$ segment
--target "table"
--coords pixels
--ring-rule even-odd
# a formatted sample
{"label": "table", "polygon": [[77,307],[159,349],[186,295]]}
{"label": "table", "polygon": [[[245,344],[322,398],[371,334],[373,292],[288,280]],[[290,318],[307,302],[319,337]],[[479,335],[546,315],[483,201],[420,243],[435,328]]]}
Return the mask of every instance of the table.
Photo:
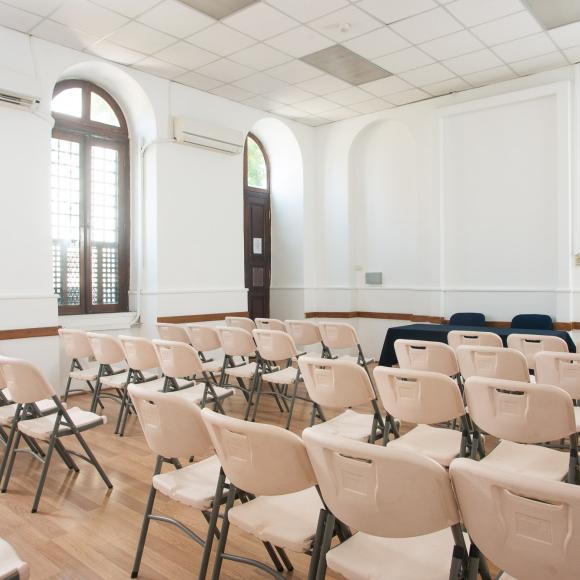
{"label": "table", "polygon": [[514,333],[558,336],[567,342],[570,352],[576,352],[576,346],[568,332],[564,331],[485,327],[433,324],[412,324],[388,328],[379,362],[380,366],[394,366],[397,362],[394,348],[394,344],[397,339],[423,340],[447,343],[447,335],[450,330],[457,330],[479,332],[492,332],[500,336],[504,345],[507,346],[507,337]]}

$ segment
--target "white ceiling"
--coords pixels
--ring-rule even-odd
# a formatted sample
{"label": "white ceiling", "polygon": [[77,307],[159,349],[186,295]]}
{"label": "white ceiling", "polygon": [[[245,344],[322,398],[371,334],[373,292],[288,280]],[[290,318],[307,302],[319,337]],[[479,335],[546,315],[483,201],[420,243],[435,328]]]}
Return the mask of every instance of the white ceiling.
{"label": "white ceiling", "polygon": [[[522,0],[263,0],[218,21],[176,0],[0,0],[0,24],[126,65],[239,102],[315,126],[456,91],[459,91],[580,61],[580,21],[548,31],[537,22]],[[393,76],[356,87],[296,59],[339,43],[391,72]]]}

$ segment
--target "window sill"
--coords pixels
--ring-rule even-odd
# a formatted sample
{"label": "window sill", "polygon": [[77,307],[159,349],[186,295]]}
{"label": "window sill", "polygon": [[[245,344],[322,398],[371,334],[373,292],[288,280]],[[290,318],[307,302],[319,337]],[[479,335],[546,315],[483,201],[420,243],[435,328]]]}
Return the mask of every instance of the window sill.
{"label": "window sill", "polygon": [[110,330],[120,330],[129,329],[135,317],[136,313],[132,312],[123,312],[119,313],[106,313],[82,315],[71,315],[59,316],[58,321],[60,326],[67,328],[80,329],[89,331]]}

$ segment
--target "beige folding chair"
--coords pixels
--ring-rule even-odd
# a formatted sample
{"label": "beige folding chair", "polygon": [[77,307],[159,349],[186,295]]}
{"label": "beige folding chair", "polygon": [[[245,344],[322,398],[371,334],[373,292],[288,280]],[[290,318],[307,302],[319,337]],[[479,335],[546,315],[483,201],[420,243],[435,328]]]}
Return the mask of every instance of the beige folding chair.
{"label": "beige folding chair", "polygon": [[[448,467],[453,459],[470,455],[471,440],[469,425],[460,389],[456,382],[448,376],[439,373],[382,367],[375,367],[374,372],[375,381],[380,398],[385,409],[401,421],[418,424],[414,428],[400,437],[389,442],[389,446],[409,452],[422,453],[433,459],[443,466]],[[433,424],[455,421],[461,420],[462,432],[453,429],[432,427]]]}
{"label": "beige folding chair", "polygon": [[375,360],[364,355],[357,332],[353,326],[347,323],[327,322],[319,322],[320,331],[323,339],[323,344],[327,347],[329,355],[332,357],[332,350],[356,349],[357,356],[344,355],[339,358],[354,361],[365,369],[372,383],[372,378],[368,366]]}
{"label": "beige folding chair", "polygon": [[513,349],[481,346],[458,346],[457,351],[457,357],[461,374],[465,380],[474,376],[526,382],[530,381],[529,373],[526,359],[521,353]]}
{"label": "beige folding chair", "polygon": [[504,580],[517,579],[525,580],[577,580],[580,574],[580,489],[564,483],[525,477],[513,472],[498,469],[483,462],[476,462],[465,459],[457,459],[451,464],[450,473],[464,524],[471,539],[470,578],[477,578],[477,559],[480,550],[504,572],[500,577]]}
{"label": "beige folding chair", "polygon": [[[326,567],[348,579],[434,579],[463,578],[467,562],[467,541],[461,529],[460,519],[450,480],[446,470],[431,458],[399,449],[366,444],[308,428],[302,434],[327,512],[317,577],[324,578]],[[330,550],[330,533],[337,521],[358,531]]]}
{"label": "beige folding chair", "polygon": [[[16,413],[10,429],[5,455],[0,470],[0,476],[4,474],[1,490],[2,494],[7,490],[20,440],[22,436],[48,443],[48,448],[43,459],[43,467],[32,508],[33,514],[37,511],[54,449],[58,447],[61,452],[61,456],[69,468],[77,472],[80,470],[70,455],[80,457],[93,465],[109,489],[113,488],[112,484],[81,434],[82,432],[106,423],[106,418],[76,407],[67,410],[42,372],[33,364],[23,360],[4,357],[0,357],[0,367],[12,396],[17,405]],[[51,399],[57,407],[56,413],[32,418],[28,412],[31,406],[45,399]],[[86,455],[65,449],[59,438],[74,435]]]}
{"label": "beige folding chair", "polygon": [[[296,435],[280,427],[244,421],[212,412],[206,408],[201,411],[215,450],[226,476],[230,483],[212,578],[219,578],[223,560],[231,560],[253,566],[280,579],[285,578],[262,562],[244,556],[227,553],[226,548],[230,523],[235,525],[263,542],[278,572],[294,569],[284,550],[309,554],[315,551],[314,544],[323,505],[315,488],[316,480],[302,440]],[[210,526],[216,523],[219,510],[218,503],[223,495],[223,489],[217,488]],[[204,556],[208,557],[211,550],[211,539],[208,535]],[[243,503],[233,506],[237,493]],[[310,564],[314,570],[317,562],[314,558]]]}
{"label": "beige folding chair", "polygon": [[[310,423],[313,428],[338,436],[359,440],[373,442],[379,437],[387,438],[390,431],[398,438],[398,428],[393,417],[387,413],[386,422],[382,418],[373,386],[365,370],[358,364],[350,360],[318,358],[303,356],[298,360],[300,370],[313,406]],[[352,408],[360,405],[372,405],[373,414],[355,412]],[[323,408],[343,412],[332,419],[326,420]],[[314,426],[317,414],[323,422]]]}
{"label": "beige folding chair", "polygon": [[314,345],[320,345],[322,350],[319,352],[303,352],[309,356],[331,358],[331,354],[328,348],[324,343],[319,326],[313,322],[305,320],[286,320],[285,322],[288,332],[293,339],[296,345],[302,349],[306,349]]}
{"label": "beige folding chair", "polygon": [[0,538],[0,579],[5,580],[27,580],[30,576],[30,571],[27,563],[21,560],[16,552],[8,542]]}
{"label": "beige folding chair", "polygon": [[157,330],[160,338],[163,340],[178,342],[182,342],[187,344],[191,344],[189,334],[186,327],[178,324],[168,323],[157,323]]}
{"label": "beige folding chair", "polygon": [[225,317],[225,325],[229,327],[240,328],[245,330],[251,333],[256,327],[255,323],[252,319],[245,317]]}
{"label": "beige folding chair", "polygon": [[502,339],[496,333],[481,331],[452,330],[448,333],[447,337],[448,345],[455,350],[461,345],[474,346],[487,346],[501,348],[503,347]]}
{"label": "beige folding chair", "polygon": [[[201,546],[205,546],[205,541],[182,522],[165,515],[152,514],[157,491],[171,499],[201,512],[208,522],[213,506],[217,486],[223,487],[225,479],[217,456],[212,455],[182,469],[179,457],[205,457],[212,451],[212,445],[201,415],[201,409],[193,402],[175,392],[166,393],[153,391],[141,384],[131,384],[128,389],[149,447],[157,457],[131,576],[137,578],[149,527],[150,521],[159,521],[174,525]],[[177,470],[161,474],[164,463],[173,465]],[[215,521],[213,526],[212,535],[215,531]]]}
{"label": "beige folding chair", "polygon": [[186,327],[190,340],[190,344],[197,350],[203,365],[204,371],[208,373],[216,385],[215,373],[221,372],[223,364],[223,356],[217,357],[216,351],[221,348],[219,336],[215,328],[198,324],[188,324]]}
{"label": "beige folding chair", "polygon": [[[572,400],[567,392],[556,386],[470,376],[465,383],[465,391],[470,417],[479,428],[500,440],[500,444],[480,461],[496,468],[516,473],[523,478],[531,477],[559,481],[566,477],[570,483],[577,483],[578,453],[578,438]],[[570,438],[570,455],[537,444],[558,440]],[[480,437],[476,430],[474,438]]]}
{"label": "beige folding chair", "polygon": [[455,378],[459,376],[459,368],[455,352],[449,345],[440,342],[397,339],[394,345],[397,360],[401,369],[426,371],[435,372]]}
{"label": "beige folding chair", "polygon": [[272,318],[255,318],[255,324],[257,329],[272,330],[286,332],[288,331],[284,322],[280,320]]}
{"label": "beige folding chair", "polygon": [[567,343],[562,338],[555,336],[527,334],[510,334],[507,338],[507,346],[521,352],[525,357],[528,365],[528,369],[533,373],[535,370],[535,357],[538,352],[545,351],[565,353],[569,351]]}

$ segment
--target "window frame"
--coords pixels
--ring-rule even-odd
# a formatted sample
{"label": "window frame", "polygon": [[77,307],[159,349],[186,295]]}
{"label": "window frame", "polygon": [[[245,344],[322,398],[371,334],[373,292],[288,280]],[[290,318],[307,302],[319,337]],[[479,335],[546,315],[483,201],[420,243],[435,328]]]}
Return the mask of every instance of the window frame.
{"label": "window frame", "polygon": [[[128,126],[122,110],[116,101],[104,90],[91,82],[82,80],[67,80],[57,83],[53,92],[53,100],[59,93],[72,88],[82,88],[82,114],[81,118],[55,112],[50,112],[55,120],[52,132],[52,138],[78,142],[80,158],[79,256],[80,297],[78,305],[58,305],[59,315],[75,315],[124,312],[128,312],[128,301],[130,266],[130,170]],[[114,304],[92,304],[91,231],[90,217],[91,207],[91,146],[100,146],[118,150],[118,195],[117,218],[118,276],[118,302]],[[120,127],[90,120],[90,100],[92,92],[96,93],[110,106],[117,117]]]}
{"label": "window frame", "polygon": [[[271,183],[271,170],[269,158],[265,148],[260,139],[253,133],[249,132],[246,137],[244,148],[244,190],[246,191],[260,193],[270,195]],[[266,188],[261,188],[250,186],[248,184],[248,139],[252,139],[258,146],[264,158],[266,166],[266,180],[267,184]]]}

